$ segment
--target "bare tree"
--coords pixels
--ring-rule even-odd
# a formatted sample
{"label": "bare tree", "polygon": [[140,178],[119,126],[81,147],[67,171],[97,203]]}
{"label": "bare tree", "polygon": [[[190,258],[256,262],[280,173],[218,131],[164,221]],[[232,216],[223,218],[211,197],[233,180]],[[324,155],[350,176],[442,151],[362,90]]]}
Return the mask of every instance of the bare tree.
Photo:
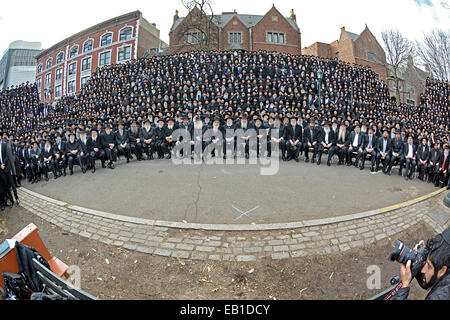
{"label": "bare tree", "polygon": [[177,31],[177,42],[186,44],[184,46],[180,46],[177,51],[179,51],[188,46],[201,51],[208,51],[217,49],[218,41],[218,29],[215,23],[216,18],[212,6],[213,5],[212,0],[181,0],[181,2],[185,8],[189,11],[189,21],[183,25],[179,31]]}
{"label": "bare tree", "polygon": [[409,56],[414,54],[414,47],[413,43],[406,38],[397,30],[389,29],[382,32],[382,37],[386,53],[386,59],[388,64],[393,70],[393,79],[395,83],[396,91],[396,98],[397,104],[402,103],[401,99],[399,85],[399,74],[400,68],[404,66],[407,62]]}
{"label": "bare tree", "polygon": [[423,64],[427,64],[429,67],[433,77],[443,81],[450,81],[450,29],[446,31],[439,29],[435,29],[429,34],[424,36],[423,42],[416,42],[416,47],[417,55]]}

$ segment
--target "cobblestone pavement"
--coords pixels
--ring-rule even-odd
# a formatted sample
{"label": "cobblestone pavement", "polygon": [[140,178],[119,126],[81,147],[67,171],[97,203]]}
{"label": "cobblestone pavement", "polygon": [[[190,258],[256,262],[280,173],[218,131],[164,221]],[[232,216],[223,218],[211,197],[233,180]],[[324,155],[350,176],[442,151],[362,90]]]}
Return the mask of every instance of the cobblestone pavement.
{"label": "cobblestone pavement", "polygon": [[[195,229],[171,227],[171,223],[118,216],[106,213],[100,213],[87,209],[77,207],[45,197],[25,189],[20,188],[21,207],[66,231],[111,245],[155,255],[185,259],[227,261],[256,261],[264,257],[275,259],[288,259],[314,254],[327,254],[363,246],[396,234],[422,221],[428,224],[437,232],[441,232],[448,227],[450,219],[450,210],[442,203],[445,193],[443,189],[426,196],[401,205],[346,217],[301,222],[297,224],[278,224],[271,227],[254,225],[242,227],[240,231],[213,230]],[[240,226],[233,226],[234,230],[238,230]]]}

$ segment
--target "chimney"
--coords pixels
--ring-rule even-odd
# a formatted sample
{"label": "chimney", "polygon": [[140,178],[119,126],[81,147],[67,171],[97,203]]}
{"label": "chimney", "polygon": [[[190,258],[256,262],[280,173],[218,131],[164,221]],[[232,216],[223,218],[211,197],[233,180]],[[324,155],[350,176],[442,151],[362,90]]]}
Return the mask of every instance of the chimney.
{"label": "chimney", "polygon": [[291,14],[290,18],[294,21],[297,22],[296,20],[296,16],[294,10],[295,9],[291,9]]}
{"label": "chimney", "polygon": [[178,13],[179,13],[177,9],[175,12],[174,18],[173,21],[174,24],[179,18]]}
{"label": "chimney", "polygon": [[341,27],[341,32],[344,32],[345,30],[345,26]]}

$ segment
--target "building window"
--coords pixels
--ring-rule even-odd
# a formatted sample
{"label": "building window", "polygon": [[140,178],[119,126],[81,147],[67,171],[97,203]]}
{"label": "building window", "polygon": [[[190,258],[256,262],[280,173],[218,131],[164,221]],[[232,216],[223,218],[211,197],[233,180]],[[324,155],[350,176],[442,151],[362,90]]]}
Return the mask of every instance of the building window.
{"label": "building window", "polygon": [[46,100],[50,100],[51,98],[51,91],[47,89],[45,89],[44,92],[44,99]]}
{"label": "building window", "polygon": [[48,58],[46,65],[46,69],[48,69],[52,67],[52,58],[50,58],[49,60]]}
{"label": "building window", "polygon": [[81,78],[81,82],[80,84],[81,88],[83,88],[87,85],[88,81],[88,80],[91,78],[89,76]]}
{"label": "building window", "polygon": [[45,85],[47,85],[51,83],[51,73],[47,73],[45,76]]}
{"label": "building window", "polygon": [[39,93],[41,90],[41,84],[42,86],[41,81],[41,77],[40,77],[36,80],[36,84],[37,90]]}
{"label": "building window", "polygon": [[75,93],[76,89],[76,82],[74,79],[73,81],[69,81],[68,84],[68,94],[70,94]]}
{"label": "building window", "polygon": [[285,44],[285,35],[284,33],[268,32],[267,35],[267,41],[268,43]]}
{"label": "building window", "polygon": [[93,58],[89,57],[82,60],[82,70],[80,71],[84,71],[91,70],[92,59]]}
{"label": "building window", "polygon": [[37,74],[38,74],[42,72],[42,68],[43,68],[42,64],[39,64],[37,70]]}
{"label": "building window", "polygon": [[93,40],[88,40],[84,43],[83,48],[83,52],[87,52],[92,50],[93,48]]}
{"label": "building window", "polygon": [[118,49],[118,59],[117,59],[119,62],[132,59],[131,58],[131,46],[125,46],[127,47],[122,47]]}
{"label": "building window", "polygon": [[242,33],[240,32],[230,32],[229,35],[229,43],[242,43]]}
{"label": "building window", "polygon": [[128,27],[120,31],[120,35],[119,39],[120,41],[127,40],[132,38],[132,31],[133,31],[132,27]]}
{"label": "building window", "polygon": [[68,73],[69,76],[74,75],[75,75],[77,70],[75,69],[77,69],[76,62],[69,64]]}
{"label": "building window", "polygon": [[69,58],[73,58],[77,56],[78,54],[78,46],[74,46],[70,51]]}
{"label": "building window", "polygon": [[64,57],[64,53],[62,52],[58,54],[57,59],[57,64],[61,63],[62,61],[63,63]]}
{"label": "building window", "polygon": [[367,58],[368,60],[376,63],[378,60],[377,61],[377,56],[375,54],[371,52],[367,52]]}
{"label": "building window", "polygon": [[196,44],[200,43],[201,37],[201,33],[199,32],[191,32],[186,34],[186,43],[189,44]]}
{"label": "building window", "polygon": [[62,68],[60,68],[56,70],[55,75],[55,80],[58,81],[62,79]]}
{"label": "building window", "polygon": [[111,44],[112,42],[112,33],[110,33],[103,35],[101,38],[101,46],[106,46]]}
{"label": "building window", "polygon": [[99,66],[109,65],[111,62],[111,51],[106,51],[108,52],[104,52],[99,55]]}
{"label": "building window", "polygon": [[59,85],[55,87],[55,97],[58,98],[62,96],[62,87],[63,86]]}
{"label": "building window", "polygon": [[336,52],[335,57],[335,58],[339,60],[339,56],[340,58],[339,53],[340,52]]}

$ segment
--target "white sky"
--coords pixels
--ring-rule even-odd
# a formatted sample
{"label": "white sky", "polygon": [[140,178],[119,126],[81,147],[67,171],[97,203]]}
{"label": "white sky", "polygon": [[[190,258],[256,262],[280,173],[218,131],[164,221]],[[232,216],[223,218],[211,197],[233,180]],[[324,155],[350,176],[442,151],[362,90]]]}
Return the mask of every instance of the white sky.
{"label": "white sky", "polygon": [[[308,46],[316,41],[328,43],[338,39],[341,27],[345,26],[346,30],[359,34],[367,24],[382,45],[381,31],[387,28],[398,29],[411,40],[421,40],[424,34],[435,28],[450,29],[450,0],[292,0],[259,0],[255,1],[229,0],[212,0],[215,14],[236,9],[238,13],[264,15],[275,4],[278,10],[285,16],[290,16],[290,10],[294,9],[302,35],[302,47]],[[40,41],[44,49],[88,27],[117,16],[139,9],[148,21],[156,24],[161,31],[161,39],[169,43],[168,33],[173,22],[173,16],[177,8],[182,17],[187,13],[179,0],[166,0],[162,1],[148,0],[78,0],[72,1],[50,0],[0,0],[0,55],[13,40]]]}

